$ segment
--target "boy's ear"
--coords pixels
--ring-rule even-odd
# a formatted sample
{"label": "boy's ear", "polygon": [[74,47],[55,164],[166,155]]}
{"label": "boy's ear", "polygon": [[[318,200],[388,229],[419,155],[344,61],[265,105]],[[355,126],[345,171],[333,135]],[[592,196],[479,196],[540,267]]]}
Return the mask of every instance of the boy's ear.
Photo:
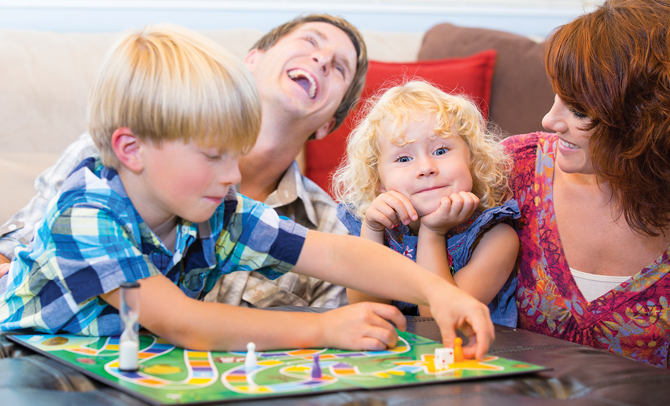
{"label": "boy's ear", "polygon": [[112,147],[119,161],[130,170],[134,172],[142,171],[143,167],[143,164],[140,152],[140,141],[134,133],[128,127],[123,127],[115,130],[112,135]]}
{"label": "boy's ear", "polygon": [[262,51],[258,49],[251,49],[245,57],[243,61],[247,69],[248,70],[253,73],[263,51]]}
{"label": "boy's ear", "polygon": [[335,125],[336,121],[336,119],[337,118],[333,117],[330,119],[318,129],[316,130],[315,134],[315,138],[318,140],[322,139],[328,135],[331,131]]}

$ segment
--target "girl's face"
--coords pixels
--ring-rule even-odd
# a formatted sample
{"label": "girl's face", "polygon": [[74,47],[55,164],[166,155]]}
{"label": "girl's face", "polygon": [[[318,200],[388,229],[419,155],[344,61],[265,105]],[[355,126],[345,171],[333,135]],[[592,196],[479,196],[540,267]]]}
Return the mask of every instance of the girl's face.
{"label": "girl's face", "polygon": [[381,193],[393,190],[403,194],[409,199],[420,217],[432,213],[439,207],[441,198],[463,191],[472,191],[473,181],[469,166],[469,149],[467,143],[454,131],[454,135],[447,138],[441,138],[433,132],[436,122],[435,117],[424,116],[413,117],[417,120],[412,121],[403,137],[408,143],[401,147],[394,145],[385,136],[380,141],[380,154],[378,168],[381,183],[380,188]]}
{"label": "girl's face", "polygon": [[568,106],[556,94],[554,103],[551,109],[544,117],[542,121],[542,125],[546,130],[556,132],[559,138],[556,162],[559,167],[563,172],[567,173],[594,174],[589,157],[589,141],[593,131],[585,131],[581,129],[585,127],[590,123],[590,118]]}

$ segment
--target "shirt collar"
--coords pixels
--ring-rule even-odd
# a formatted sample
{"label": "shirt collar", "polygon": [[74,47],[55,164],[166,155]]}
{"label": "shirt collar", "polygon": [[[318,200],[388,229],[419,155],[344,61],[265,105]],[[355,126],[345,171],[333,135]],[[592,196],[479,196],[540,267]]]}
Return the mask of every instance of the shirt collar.
{"label": "shirt collar", "polygon": [[294,204],[302,204],[308,220],[316,227],[318,224],[316,212],[309,194],[305,187],[302,175],[299,170],[297,162],[293,161],[280,180],[276,190],[271,193],[267,198],[264,203],[272,208],[277,209]]}

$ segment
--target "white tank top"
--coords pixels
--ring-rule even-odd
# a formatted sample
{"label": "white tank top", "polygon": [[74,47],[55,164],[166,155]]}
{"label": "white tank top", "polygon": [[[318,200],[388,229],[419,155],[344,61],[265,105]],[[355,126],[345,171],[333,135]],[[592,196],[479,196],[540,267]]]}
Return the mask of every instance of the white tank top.
{"label": "white tank top", "polygon": [[571,273],[578,287],[585,298],[589,302],[603,295],[616,287],[631,278],[630,276],[617,276],[597,275],[583,272],[570,268]]}

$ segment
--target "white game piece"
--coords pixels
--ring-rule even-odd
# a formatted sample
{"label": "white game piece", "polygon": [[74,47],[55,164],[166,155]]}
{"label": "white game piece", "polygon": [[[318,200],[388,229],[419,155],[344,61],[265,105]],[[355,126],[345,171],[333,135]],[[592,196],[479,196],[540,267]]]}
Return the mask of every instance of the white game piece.
{"label": "white game piece", "polygon": [[451,348],[435,348],[434,364],[436,369],[443,369],[448,368],[450,364],[454,363],[454,350]]}
{"label": "white game piece", "polygon": [[247,352],[245,360],[245,369],[249,370],[257,367],[257,356],[255,351],[256,345],[252,342],[251,342],[247,344]]}

